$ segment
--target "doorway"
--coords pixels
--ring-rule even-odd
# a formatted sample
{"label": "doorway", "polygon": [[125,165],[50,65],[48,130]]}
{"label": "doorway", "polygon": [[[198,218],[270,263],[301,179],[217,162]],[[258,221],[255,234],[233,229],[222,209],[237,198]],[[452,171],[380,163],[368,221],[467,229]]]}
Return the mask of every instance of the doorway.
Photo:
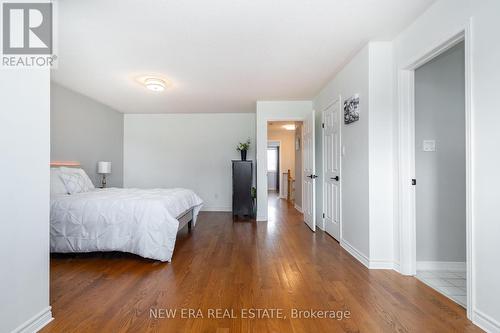
{"label": "doorway", "polygon": [[280,191],[279,173],[280,167],[280,149],[281,141],[269,141],[267,149],[267,167],[268,189],[269,192],[275,192],[279,193]]}
{"label": "doorway", "polygon": [[[421,67],[456,46],[462,43],[464,51],[463,76],[464,106],[462,110],[465,124],[463,128],[465,140],[465,178],[456,181],[465,182],[465,223],[466,229],[465,246],[466,250],[465,263],[465,273],[462,268],[460,275],[465,276],[466,303],[467,317],[471,320],[472,314],[474,294],[473,271],[474,248],[472,235],[473,227],[472,202],[473,194],[472,190],[473,146],[471,131],[472,108],[471,69],[471,30],[469,22],[456,32],[450,34],[440,42],[424,50],[420,50],[421,54],[416,54],[411,62],[402,65],[398,71],[398,103],[399,107],[397,129],[398,156],[397,166],[398,170],[397,177],[398,181],[397,194],[397,214],[399,222],[398,232],[399,236],[398,242],[400,262],[398,269],[402,274],[411,275],[417,275],[417,271],[421,271],[424,266],[421,262],[417,270],[417,188],[420,180],[416,177],[416,149],[423,149],[424,143],[422,139],[420,143],[421,147],[417,147],[415,132],[415,105],[415,72]],[[433,150],[433,138],[428,138],[430,142],[425,142],[426,150]],[[439,148],[438,141],[434,140],[436,144],[435,148],[437,152]],[[459,265],[463,268],[463,263]]]}
{"label": "doorway", "polygon": [[267,178],[268,192],[276,195],[268,195],[269,200],[284,200],[300,212],[302,203],[302,175],[301,171],[302,159],[302,151],[300,143],[302,139],[302,121],[274,121],[268,123],[267,136],[268,140],[267,149]]}
{"label": "doorway", "polygon": [[415,171],[416,181],[415,194],[417,278],[466,308],[466,181],[465,92],[464,43],[460,42],[415,70]]}

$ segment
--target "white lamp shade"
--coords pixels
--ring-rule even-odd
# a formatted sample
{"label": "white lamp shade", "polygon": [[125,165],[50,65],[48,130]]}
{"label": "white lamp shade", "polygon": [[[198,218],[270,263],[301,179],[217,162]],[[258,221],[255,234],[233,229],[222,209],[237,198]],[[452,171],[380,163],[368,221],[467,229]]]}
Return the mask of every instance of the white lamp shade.
{"label": "white lamp shade", "polygon": [[99,161],[97,164],[97,173],[102,174],[110,174],[111,172],[111,162]]}

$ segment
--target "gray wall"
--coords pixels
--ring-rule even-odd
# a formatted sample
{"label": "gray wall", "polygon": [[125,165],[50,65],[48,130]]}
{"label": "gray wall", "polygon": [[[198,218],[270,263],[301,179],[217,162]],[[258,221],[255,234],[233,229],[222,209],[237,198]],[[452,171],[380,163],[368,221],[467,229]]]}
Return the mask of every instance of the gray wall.
{"label": "gray wall", "polygon": [[112,161],[112,174],[108,176],[108,187],[123,187],[123,115],[107,106],[80,94],[52,82],[51,87],[51,160],[79,161],[95,185],[100,184],[100,176],[96,174],[96,165],[98,161]]}
{"label": "gray wall", "polygon": [[[465,177],[465,148],[464,45],[461,43],[415,71],[415,105],[416,171],[417,185],[416,189],[417,229],[417,261],[465,261],[466,252]],[[422,152],[422,140],[436,140],[436,152]]]}

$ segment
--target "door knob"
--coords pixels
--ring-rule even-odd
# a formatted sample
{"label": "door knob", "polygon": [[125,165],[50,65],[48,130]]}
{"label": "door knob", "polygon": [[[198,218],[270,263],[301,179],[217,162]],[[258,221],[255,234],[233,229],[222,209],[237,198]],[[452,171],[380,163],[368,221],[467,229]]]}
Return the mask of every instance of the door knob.
{"label": "door knob", "polygon": [[330,179],[332,180],[339,181],[339,176],[335,176],[337,177],[331,177]]}

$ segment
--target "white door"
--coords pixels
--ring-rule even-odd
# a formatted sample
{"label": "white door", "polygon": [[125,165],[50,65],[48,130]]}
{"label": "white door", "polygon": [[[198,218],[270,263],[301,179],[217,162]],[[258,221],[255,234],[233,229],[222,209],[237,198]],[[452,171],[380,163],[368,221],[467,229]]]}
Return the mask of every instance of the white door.
{"label": "white door", "polygon": [[314,139],[315,135],[314,126],[315,112],[313,110],[304,121],[303,128],[303,204],[304,222],[310,227],[312,231],[315,231],[316,224],[315,217],[315,178],[318,178],[315,174],[315,143]]}
{"label": "white door", "polygon": [[323,183],[324,213],[325,231],[337,240],[340,241],[340,163],[341,149],[340,136],[341,114],[340,99],[336,101],[323,112],[323,162],[324,178]]}

